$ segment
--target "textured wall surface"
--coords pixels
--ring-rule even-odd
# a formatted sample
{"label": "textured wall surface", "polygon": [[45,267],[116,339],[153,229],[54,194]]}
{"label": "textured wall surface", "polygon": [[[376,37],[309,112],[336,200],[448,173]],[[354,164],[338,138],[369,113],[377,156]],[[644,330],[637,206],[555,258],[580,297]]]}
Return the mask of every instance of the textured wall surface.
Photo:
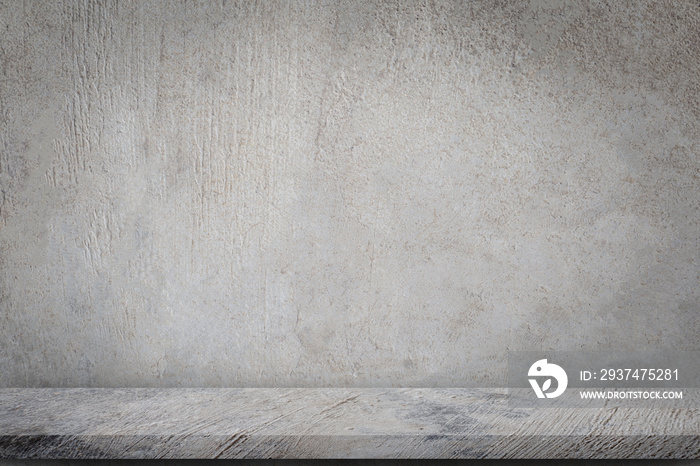
{"label": "textured wall surface", "polygon": [[119,2],[0,0],[0,386],[448,386],[503,385],[507,350],[700,349],[700,4],[689,1],[365,1]]}

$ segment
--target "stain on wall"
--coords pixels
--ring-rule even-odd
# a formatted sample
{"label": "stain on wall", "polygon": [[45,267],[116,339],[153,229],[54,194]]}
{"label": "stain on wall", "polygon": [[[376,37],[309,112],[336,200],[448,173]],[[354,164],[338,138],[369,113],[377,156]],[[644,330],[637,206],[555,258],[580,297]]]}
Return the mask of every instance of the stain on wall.
{"label": "stain on wall", "polygon": [[358,2],[296,1],[130,1],[0,2],[0,387],[78,386],[504,386],[508,350],[700,349],[700,4],[690,1],[364,1]]}

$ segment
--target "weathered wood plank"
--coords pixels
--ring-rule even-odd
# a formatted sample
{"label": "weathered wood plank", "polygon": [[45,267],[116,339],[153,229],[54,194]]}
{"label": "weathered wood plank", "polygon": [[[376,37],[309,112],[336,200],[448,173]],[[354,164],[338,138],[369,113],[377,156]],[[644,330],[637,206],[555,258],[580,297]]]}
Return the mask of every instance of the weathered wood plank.
{"label": "weathered wood plank", "polygon": [[700,458],[700,419],[697,398],[687,400],[683,409],[607,408],[526,409],[509,406],[503,389],[247,389],[0,389],[0,457],[11,458],[346,458],[350,457],[403,458]]}

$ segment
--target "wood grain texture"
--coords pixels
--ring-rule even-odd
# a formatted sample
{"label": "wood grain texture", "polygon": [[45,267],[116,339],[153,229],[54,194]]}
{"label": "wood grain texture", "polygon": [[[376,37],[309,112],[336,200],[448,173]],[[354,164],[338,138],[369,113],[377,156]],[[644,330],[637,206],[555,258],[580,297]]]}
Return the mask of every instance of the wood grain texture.
{"label": "wood grain texture", "polygon": [[5,389],[0,392],[0,458],[444,458],[700,458],[700,420],[697,397],[686,404],[684,409],[601,408],[517,409],[506,404],[506,390],[488,389],[282,389]]}

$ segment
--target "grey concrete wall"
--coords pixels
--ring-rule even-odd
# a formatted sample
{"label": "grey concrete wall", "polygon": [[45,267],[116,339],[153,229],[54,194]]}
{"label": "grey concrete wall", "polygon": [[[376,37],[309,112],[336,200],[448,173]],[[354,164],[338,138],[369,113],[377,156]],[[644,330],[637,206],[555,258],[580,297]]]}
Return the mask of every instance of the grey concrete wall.
{"label": "grey concrete wall", "polygon": [[152,2],[42,1],[0,1],[0,386],[463,386],[504,384],[507,350],[700,349],[700,4],[689,1],[566,1]]}

